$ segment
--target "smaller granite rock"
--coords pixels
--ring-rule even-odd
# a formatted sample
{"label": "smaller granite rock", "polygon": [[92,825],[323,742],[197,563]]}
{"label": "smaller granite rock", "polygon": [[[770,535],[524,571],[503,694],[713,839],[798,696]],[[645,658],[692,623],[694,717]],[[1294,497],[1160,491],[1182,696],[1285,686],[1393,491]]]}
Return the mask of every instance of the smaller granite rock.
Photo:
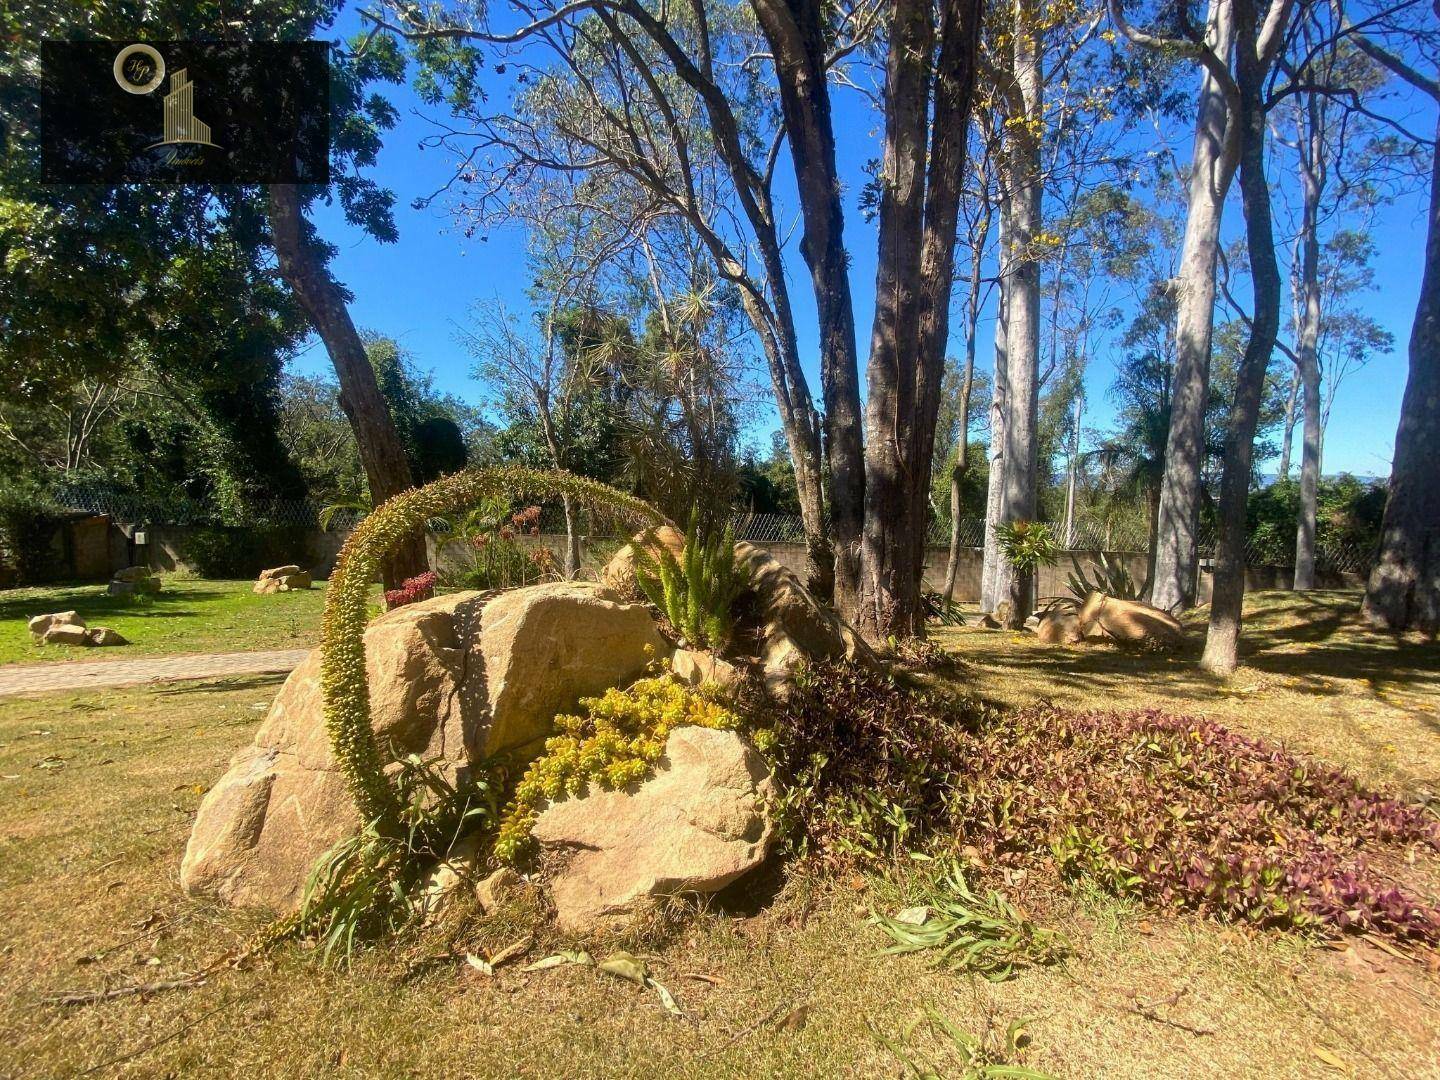
{"label": "smaller granite rock", "polygon": [[636,577],[636,549],[637,545],[656,555],[661,548],[668,550],[679,560],[684,554],[685,535],[671,525],[662,525],[655,529],[638,533],[614,555],[601,572],[601,581],[631,602],[644,598]]}
{"label": "smaller granite rock", "polygon": [[1070,645],[1078,643],[1084,638],[1080,630],[1078,616],[1073,612],[1052,608],[1041,617],[1035,630],[1037,639],[1043,643],[1052,644]]}
{"label": "smaller granite rock", "polygon": [[475,881],[480,867],[481,838],[479,834],[473,834],[458,840],[443,859],[427,877],[419,904],[424,917],[430,919],[436,916],[461,886]]}
{"label": "smaller granite rock", "polygon": [[763,862],[774,832],[765,805],[773,786],[762,757],[735,732],[687,726],[672,730],[653,778],[620,791],[596,791],[552,804],[540,814],[533,831],[545,855],[558,926],[567,933],[621,927],[655,898],[686,893],[715,893]]}
{"label": "smaller granite rock", "polygon": [[94,643],[84,625],[68,624],[52,625],[43,635],[42,642],[47,645],[57,644],[84,647],[91,647]]}
{"label": "smaller granite rock", "polygon": [[519,889],[523,882],[518,873],[510,867],[501,867],[479,882],[475,889],[476,898],[483,912],[488,915],[496,911]]}
{"label": "smaller granite rock", "polygon": [[70,611],[45,614],[33,617],[27,622],[27,627],[34,640],[38,642],[42,640],[48,630],[55,626],[66,625],[74,625],[84,628],[86,624],[84,619],[78,616],[76,611]]}
{"label": "smaller granite rock", "polygon": [[313,584],[311,574],[293,563],[284,566],[263,570],[252,588],[252,593],[264,595],[310,589]]}
{"label": "smaller granite rock", "polygon": [[129,644],[129,640],[112,628],[101,626],[90,628],[86,631],[92,646],[100,647],[121,646]]}
{"label": "smaller granite rock", "polygon": [[1090,594],[1078,615],[1078,629],[1086,639],[1111,639],[1122,645],[1153,649],[1173,649],[1184,641],[1183,625],[1168,613],[1140,602],[1117,599],[1097,591]]}
{"label": "smaller granite rock", "polygon": [[736,665],[709,652],[689,649],[677,649],[671,659],[671,671],[686,685],[694,687],[710,684],[730,693],[738,691],[745,678],[744,672]]}
{"label": "smaller granite rock", "polygon": [[147,566],[134,566],[121,569],[115,573],[107,589],[107,594],[113,596],[132,596],[142,594],[153,594],[161,591],[162,585],[160,578],[153,575]]}

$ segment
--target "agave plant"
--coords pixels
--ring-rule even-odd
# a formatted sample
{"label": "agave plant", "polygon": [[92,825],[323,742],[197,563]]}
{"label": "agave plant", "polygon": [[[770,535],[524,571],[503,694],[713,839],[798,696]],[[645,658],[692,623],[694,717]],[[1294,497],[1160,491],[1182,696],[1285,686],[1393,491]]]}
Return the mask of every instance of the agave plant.
{"label": "agave plant", "polygon": [[1094,578],[1089,577],[1076,558],[1072,555],[1073,572],[1067,576],[1066,587],[1077,602],[1083,604],[1090,594],[1097,591],[1116,599],[1131,600],[1140,600],[1139,591],[1125,563],[1102,552],[1099,556],[1098,564],[1092,567]]}

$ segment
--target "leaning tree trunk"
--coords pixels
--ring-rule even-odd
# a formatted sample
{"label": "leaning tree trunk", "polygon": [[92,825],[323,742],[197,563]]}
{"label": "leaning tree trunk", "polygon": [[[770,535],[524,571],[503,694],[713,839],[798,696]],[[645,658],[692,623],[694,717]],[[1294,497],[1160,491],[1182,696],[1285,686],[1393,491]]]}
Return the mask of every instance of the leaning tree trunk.
{"label": "leaning tree trunk", "polygon": [[1409,344],[1409,372],[1397,431],[1389,495],[1384,513],[1378,561],[1369,578],[1363,611],[1372,624],[1393,630],[1423,630],[1433,634],[1440,632],[1440,483],[1436,482],[1437,463],[1440,459],[1440,125],[1437,121],[1436,141],[1432,144],[1432,169],[1425,258],[1419,298]]}
{"label": "leaning tree trunk", "polygon": [[[1152,602],[1158,607],[1172,611],[1193,605],[1198,556],[1197,539],[1213,319],[1221,222],[1226,194],[1233,178],[1238,155],[1228,110],[1220,84],[1207,70],[1202,77],[1189,185],[1187,217],[1177,287],[1176,355],[1171,412],[1160,500],[1159,535]],[[1233,35],[1234,19],[1230,0],[1210,0],[1208,39],[1219,57],[1228,56]]]}
{"label": "leaning tree trunk", "polygon": [[[354,434],[374,506],[414,486],[403,446],[360,337],[350,317],[342,289],[331,274],[306,231],[296,186],[278,183],[269,187],[268,218],[281,275],[299,300],[332,360],[340,387],[339,401]],[[429,569],[424,534],[416,533],[382,563],[382,578],[388,590]]]}
{"label": "leaning tree trunk", "polygon": [[1212,673],[1229,676],[1237,666],[1245,580],[1246,512],[1253,465],[1254,436],[1257,428],[1265,378],[1278,334],[1282,284],[1275,252],[1268,180],[1265,175],[1266,119],[1263,101],[1264,65],[1255,52],[1255,14],[1250,0],[1236,0],[1238,39],[1236,65],[1240,115],[1235,118],[1240,130],[1240,183],[1254,299],[1251,333],[1237,376],[1221,482],[1217,546],[1209,624],[1201,666]]}

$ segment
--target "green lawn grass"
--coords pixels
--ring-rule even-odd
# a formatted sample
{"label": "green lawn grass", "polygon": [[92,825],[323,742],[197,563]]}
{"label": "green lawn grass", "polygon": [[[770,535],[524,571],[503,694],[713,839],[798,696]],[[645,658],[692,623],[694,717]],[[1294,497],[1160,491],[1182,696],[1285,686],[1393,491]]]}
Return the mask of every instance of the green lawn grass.
{"label": "green lawn grass", "polygon": [[[211,580],[163,575],[164,589],[150,600],[107,596],[105,583],[18,589],[0,592],[0,665],[47,661],[117,659],[163,654],[306,648],[317,644],[326,583],[318,581],[314,590],[261,596],[253,594],[250,580]],[[99,649],[34,645],[25,623],[34,615],[73,609],[91,625],[110,626],[131,641],[128,646]]]}

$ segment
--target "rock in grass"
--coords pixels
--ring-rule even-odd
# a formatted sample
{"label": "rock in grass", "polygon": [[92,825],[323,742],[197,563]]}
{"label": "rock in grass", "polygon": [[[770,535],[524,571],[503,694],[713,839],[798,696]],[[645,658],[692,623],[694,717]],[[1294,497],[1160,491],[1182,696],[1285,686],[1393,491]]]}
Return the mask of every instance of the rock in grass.
{"label": "rock in grass", "polygon": [[1097,591],[1090,594],[1078,615],[1078,629],[1085,639],[1111,639],[1120,644],[1152,649],[1172,649],[1183,643],[1184,631],[1182,624],[1168,613],[1140,602],[1117,599]]}
{"label": "rock in grass", "polygon": [[134,566],[121,569],[114,574],[107,588],[107,595],[116,596],[129,596],[158,593],[162,588],[161,579],[153,574],[148,566]]}
{"label": "rock in grass", "polygon": [[95,644],[90,637],[86,627],[82,624],[65,623],[50,626],[43,635],[42,642],[47,645],[65,645],[83,647],[89,647]]}
{"label": "rock in grass", "polygon": [[1043,643],[1052,644],[1073,645],[1083,640],[1078,616],[1072,611],[1051,608],[1039,620],[1035,630],[1037,639]]}
{"label": "rock in grass", "polygon": [[75,610],[35,616],[28,620],[27,628],[35,641],[39,642],[44,638],[47,631],[56,626],[64,625],[87,626],[85,621]]}
{"label": "rock in grass", "polygon": [[252,588],[253,593],[262,595],[309,589],[313,586],[312,576],[297,565],[288,563],[287,565],[263,570]]}
{"label": "rock in grass", "polygon": [[[489,755],[534,746],[553,731],[553,716],[574,709],[579,699],[634,680],[664,643],[647,608],[622,602],[614,592],[593,583],[559,582],[518,589],[489,598],[477,592],[452,593],[394,609],[371,622],[364,635],[373,728],[382,755],[388,762],[412,753],[433,761],[452,778]],[[244,748],[201,803],[181,868],[181,883],[188,894],[233,904],[291,911],[298,906],[309,870],[326,850],[355,831],[358,823],[324,726],[318,649],[290,675],[250,747]]]}
{"label": "rock in grass", "polygon": [[97,647],[107,647],[128,645],[129,641],[117,631],[109,627],[100,626],[87,629],[87,634],[90,639],[90,644]]}
{"label": "rock in grass", "polygon": [[761,756],[736,732],[688,726],[672,730],[654,777],[623,791],[596,791],[552,804],[539,815],[533,831],[541,846],[559,928],[568,932],[620,928],[657,897],[689,893],[714,894],[763,862],[774,832],[765,807],[773,784]]}

